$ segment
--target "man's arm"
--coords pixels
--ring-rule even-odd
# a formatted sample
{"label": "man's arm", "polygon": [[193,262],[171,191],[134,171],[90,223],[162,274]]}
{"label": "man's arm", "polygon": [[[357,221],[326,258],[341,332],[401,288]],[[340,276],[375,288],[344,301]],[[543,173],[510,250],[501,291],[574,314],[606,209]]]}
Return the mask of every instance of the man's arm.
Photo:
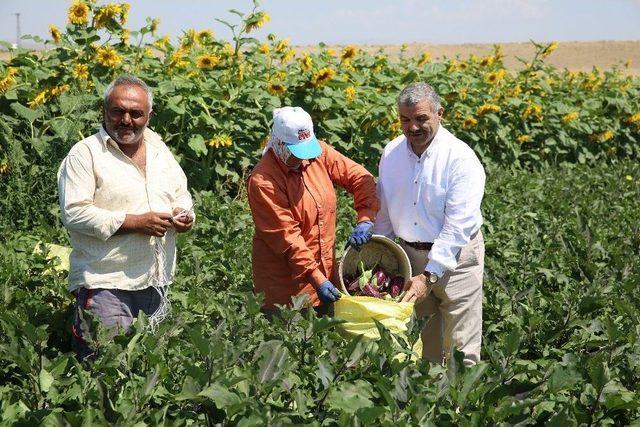
{"label": "man's arm", "polygon": [[472,233],[478,229],[478,214],[484,193],[485,174],[482,166],[476,157],[470,157],[460,160],[452,169],[451,180],[447,192],[445,204],[445,222],[428,255],[429,261],[424,269],[437,274],[440,278],[447,271],[453,271],[457,266],[456,258],[462,247],[469,243]]}
{"label": "man's arm", "polygon": [[67,156],[62,163],[58,173],[59,202],[63,224],[70,230],[85,234],[105,241],[119,229],[125,221],[126,213],[121,211],[111,211],[94,206],[95,179],[89,154],[78,150],[78,152]]}

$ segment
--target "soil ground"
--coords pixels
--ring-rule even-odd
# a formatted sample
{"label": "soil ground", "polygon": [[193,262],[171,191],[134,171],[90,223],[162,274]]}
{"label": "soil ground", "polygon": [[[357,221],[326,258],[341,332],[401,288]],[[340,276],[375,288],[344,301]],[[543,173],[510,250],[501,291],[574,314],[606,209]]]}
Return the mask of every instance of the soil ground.
{"label": "soil ground", "polygon": [[[623,66],[625,62],[631,61],[625,73],[640,76],[640,41],[590,41],[588,42],[559,42],[559,47],[545,60],[548,64],[572,70],[590,71],[594,66],[603,69],[609,69],[615,66]],[[493,52],[493,44],[474,44],[444,45],[413,43],[406,46],[406,54],[411,56],[420,55],[425,52],[429,52],[436,61],[442,58],[469,57],[470,55],[485,56]],[[532,43],[501,43],[504,56],[504,63],[507,68],[516,69],[523,65],[517,58],[529,60],[533,58],[536,49]],[[363,45],[359,47],[370,52],[376,52],[381,48],[390,55],[399,55],[402,46],[396,45],[374,46]],[[298,47],[297,50],[317,50],[317,47]],[[341,50],[342,46],[332,46],[337,51]]]}

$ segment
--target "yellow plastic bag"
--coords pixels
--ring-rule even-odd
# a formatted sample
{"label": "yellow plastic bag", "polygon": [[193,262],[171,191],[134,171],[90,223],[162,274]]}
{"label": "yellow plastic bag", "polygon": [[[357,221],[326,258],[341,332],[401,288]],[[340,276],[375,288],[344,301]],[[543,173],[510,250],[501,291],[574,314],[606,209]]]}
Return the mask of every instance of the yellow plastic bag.
{"label": "yellow plastic bag", "polygon": [[54,270],[59,272],[64,271],[68,272],[70,268],[70,260],[69,260],[72,249],[68,247],[49,243],[44,243],[40,242],[40,243],[36,245],[34,249],[34,253],[39,254],[45,252],[47,260],[53,260],[57,257],[60,261],[53,266]]}
{"label": "yellow plastic bag", "polygon": [[[350,296],[344,295],[334,304],[335,317],[347,321],[339,326],[348,335],[364,335],[366,338],[376,340],[380,338],[379,332],[373,319],[378,321],[394,334],[404,336],[407,329],[406,325],[409,321],[414,310],[414,303],[390,301],[366,296]],[[422,343],[419,339],[413,349],[417,354],[422,355]]]}

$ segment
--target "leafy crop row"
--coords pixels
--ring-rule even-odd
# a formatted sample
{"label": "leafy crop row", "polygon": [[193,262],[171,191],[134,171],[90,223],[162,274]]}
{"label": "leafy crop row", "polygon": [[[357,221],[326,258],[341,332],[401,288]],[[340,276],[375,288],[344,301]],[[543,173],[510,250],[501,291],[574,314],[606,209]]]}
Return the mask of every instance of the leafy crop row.
{"label": "leafy crop row", "polygon": [[[487,264],[485,281],[483,362],[471,369],[451,363],[448,370],[422,362],[398,361],[394,356],[411,348],[411,342],[396,342],[385,330],[379,343],[342,339],[334,320],[302,314],[297,309],[285,312],[283,319],[270,324],[258,310],[261,302],[251,294],[250,258],[242,255],[251,244],[251,219],[244,195],[234,197],[198,192],[199,222],[191,235],[181,237],[177,280],[172,289],[173,314],[154,335],[140,331],[111,340],[96,337],[101,356],[88,367],[79,366],[70,352],[69,333],[72,300],[65,287],[65,275],[51,270],[52,262],[33,254],[33,247],[44,235],[27,230],[12,234],[0,254],[0,423],[47,424],[98,422],[188,425],[219,422],[242,425],[299,424],[447,425],[528,424],[628,424],[640,417],[640,321],[640,251],[640,215],[636,205],[640,192],[640,167],[628,161],[613,169],[607,166],[548,169],[542,172],[491,171],[485,200]],[[340,196],[339,237],[343,242],[353,215],[346,197]],[[416,325],[408,339],[417,340]]]}

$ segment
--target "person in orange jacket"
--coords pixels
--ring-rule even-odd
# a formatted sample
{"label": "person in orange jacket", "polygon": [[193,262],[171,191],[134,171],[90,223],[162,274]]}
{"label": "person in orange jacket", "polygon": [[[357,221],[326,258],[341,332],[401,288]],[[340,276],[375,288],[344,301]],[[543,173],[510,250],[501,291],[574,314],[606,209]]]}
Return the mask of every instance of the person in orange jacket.
{"label": "person in orange jacket", "polygon": [[255,293],[263,293],[265,298],[263,312],[277,313],[277,305],[289,304],[293,296],[307,294],[313,307],[321,314],[330,313],[333,302],[340,298],[341,293],[334,285],[337,279],[335,256],[336,196],[334,185],[338,185],[353,195],[358,220],[347,243],[357,249],[370,240],[376,213],[379,207],[374,178],[364,167],[351,160],[315,137],[311,116],[301,108],[288,106],[274,110],[272,131],[262,157],[251,173],[247,182],[248,198],[255,226],[252,255],[253,284]]}

